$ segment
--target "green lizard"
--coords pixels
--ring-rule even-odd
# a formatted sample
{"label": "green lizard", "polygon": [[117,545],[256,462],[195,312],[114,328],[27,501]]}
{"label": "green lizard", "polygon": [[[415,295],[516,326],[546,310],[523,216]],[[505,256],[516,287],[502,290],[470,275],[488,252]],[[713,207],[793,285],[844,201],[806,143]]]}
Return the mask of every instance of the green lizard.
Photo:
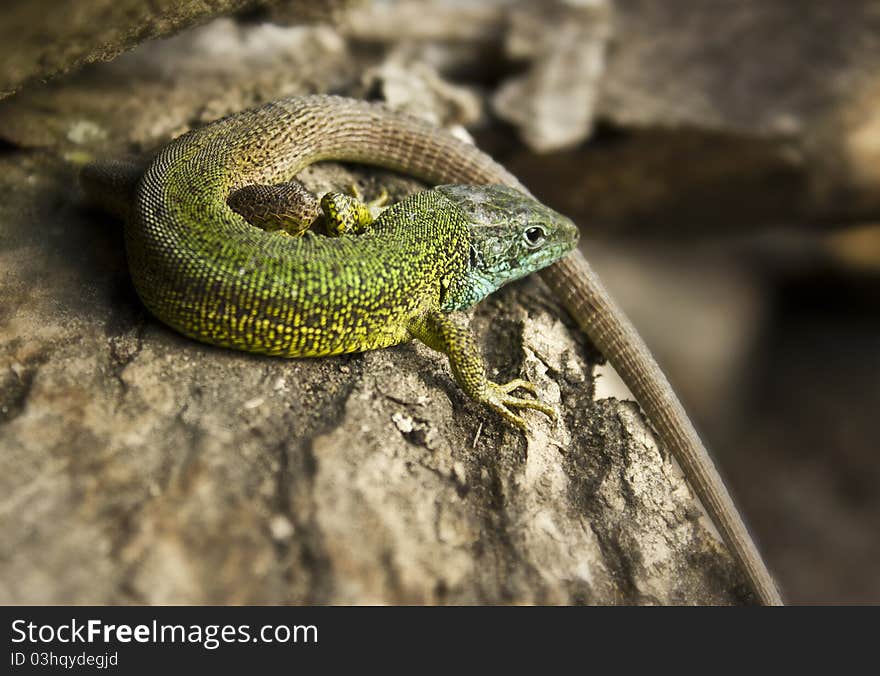
{"label": "green lizard", "polygon": [[[218,148],[203,149],[213,130],[229,126],[229,120],[180,138],[160,153],[139,184],[125,234],[130,268],[138,294],[152,314],[185,335],[216,345],[284,357],[320,357],[382,348],[416,338],[447,356],[456,381],[470,397],[490,407],[524,430],[527,424],[513,409],[530,407],[555,418],[555,410],[536,398],[514,396],[515,389],[537,394],[533,384],[521,378],[501,385],[489,380],[477,345],[465,323],[453,313],[467,309],[503,285],[549,265],[575,248],[579,231],[571,221],[518,190],[503,186],[447,185],[413,195],[387,208],[374,222],[367,207],[341,194],[330,194],[321,201],[330,237],[308,229],[315,214],[314,198],[300,184],[252,185],[250,180],[291,180],[300,167],[295,164],[267,175],[249,149],[238,147],[227,165],[206,166]],[[83,182],[92,193],[108,190],[106,165],[83,170]]]}
{"label": "green lizard", "polygon": [[[778,591],[712,461],[666,379],[639,336],[580,253],[573,250],[577,233],[570,221],[531,199],[517,179],[477,148],[427,124],[373,104],[336,97],[314,96],[288,99],[236,114],[180,137],[160,151],[144,171],[126,164],[95,165],[83,171],[84,187],[109,209],[126,217],[126,245],[133,281],[146,306],[162,320],[184,333],[207,342],[270,354],[317,356],[382,347],[414,337],[447,354],[455,377],[465,391],[522,427],[526,423],[511,409],[532,408],[553,416],[554,410],[536,398],[515,398],[510,392],[520,387],[534,394],[534,386],[520,379],[503,385],[490,382],[470,332],[454,318],[454,311],[469,306],[508,281],[544,267],[543,278],[634,393],[664,446],[673,454],[763,603],[781,604]],[[317,202],[289,180],[310,163],[329,159],[373,164],[410,174],[434,184],[469,184],[435,189],[409,198],[386,210],[375,223],[335,222],[336,238],[307,234],[294,238],[272,230],[299,233],[318,210]],[[324,207],[334,222],[333,211],[364,211],[332,198]]]}

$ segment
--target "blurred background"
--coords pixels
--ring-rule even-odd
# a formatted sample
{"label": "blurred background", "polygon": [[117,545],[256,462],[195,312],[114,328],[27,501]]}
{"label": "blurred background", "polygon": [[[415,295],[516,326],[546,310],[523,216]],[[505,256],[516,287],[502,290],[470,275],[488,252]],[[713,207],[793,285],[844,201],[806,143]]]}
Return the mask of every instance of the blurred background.
{"label": "blurred background", "polygon": [[148,3],[97,0],[73,3],[11,1],[0,10],[0,148],[29,148],[74,158],[79,149],[142,152],[191,126],[255,103],[305,91],[339,91],[377,99],[470,134],[546,202],[575,219],[584,234],[583,249],[659,359],[720,465],[789,601],[800,603],[879,603],[880,589],[880,212],[880,3],[867,0],[574,0],[524,1],[402,0],[327,3],[279,2]]}

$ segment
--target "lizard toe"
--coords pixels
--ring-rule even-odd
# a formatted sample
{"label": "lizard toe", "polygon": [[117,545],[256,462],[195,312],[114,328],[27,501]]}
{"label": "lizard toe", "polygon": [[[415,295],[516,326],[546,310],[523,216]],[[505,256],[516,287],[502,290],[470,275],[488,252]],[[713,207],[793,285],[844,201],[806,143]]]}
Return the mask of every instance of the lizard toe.
{"label": "lizard toe", "polygon": [[538,395],[537,387],[529,381],[524,379],[516,379],[507,383],[501,384],[496,384],[497,389],[506,394],[514,391],[517,389],[522,389],[536,396]]}
{"label": "lizard toe", "polygon": [[537,398],[527,398],[514,396],[508,393],[516,389],[524,389],[536,395],[537,389],[533,383],[519,379],[503,384],[490,383],[490,393],[486,399],[487,404],[507,420],[524,430],[528,430],[528,426],[524,418],[514,413],[511,409],[531,409],[546,414],[554,423],[558,418],[558,413],[555,407],[545,403]]}

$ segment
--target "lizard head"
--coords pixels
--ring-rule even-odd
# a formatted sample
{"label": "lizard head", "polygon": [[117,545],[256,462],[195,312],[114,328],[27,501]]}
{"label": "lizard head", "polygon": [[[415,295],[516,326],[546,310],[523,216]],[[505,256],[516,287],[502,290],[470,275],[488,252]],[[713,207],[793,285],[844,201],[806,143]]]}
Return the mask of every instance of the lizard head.
{"label": "lizard head", "polygon": [[442,309],[446,311],[461,310],[473,305],[505,284],[548,266],[571,251],[577,245],[578,229],[571,220],[516,189],[503,186],[447,185],[434,188],[455,204],[458,210],[469,221],[470,251],[466,272],[452,281],[444,297]]}

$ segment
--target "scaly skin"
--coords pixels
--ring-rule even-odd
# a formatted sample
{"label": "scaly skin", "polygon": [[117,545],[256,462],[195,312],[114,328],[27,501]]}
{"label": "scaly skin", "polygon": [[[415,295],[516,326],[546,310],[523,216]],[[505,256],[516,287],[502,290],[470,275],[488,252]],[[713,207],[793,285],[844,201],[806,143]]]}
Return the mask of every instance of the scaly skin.
{"label": "scaly skin", "polygon": [[[449,355],[454,376],[467,392],[517,422],[522,422],[508,407],[540,407],[536,400],[511,397],[512,388],[531,385],[518,381],[504,385],[489,383],[473,361],[474,349],[447,312],[473,303],[507,280],[478,255],[467,259],[492,271],[487,275],[455,276],[455,290],[438,304],[437,295],[417,294],[424,304],[399,300],[397,290],[424,287],[422,274],[436,282],[438,265],[462,266],[460,245],[452,259],[439,247],[419,261],[389,260],[396,272],[389,281],[359,256],[323,257],[329,263],[313,277],[308,273],[310,256],[321,252],[306,237],[299,246],[297,260],[306,267],[293,268],[279,241],[292,239],[256,230],[226,204],[226,197],[245,186],[284,184],[308,164],[323,160],[355,161],[394,169],[436,184],[500,184],[526,191],[516,178],[478,149],[424,123],[372,104],[334,97],[318,96],[285,100],[229,117],[179,138],[158,154],[139,182],[127,220],[126,239],[133,280],[146,305],[163,320],[194,337],[244,349],[291,354],[290,345],[300,345],[307,354],[332,354],[351,349],[370,349],[415,336]],[[661,444],[673,454],[749,580],[758,599],[769,606],[781,604],[779,593],[716,469],[682,407],[644,343],[580,253],[576,251],[545,270],[542,276],[630,388],[657,432]],[[305,327],[322,321],[309,310],[291,308],[277,279],[305,280],[310,299],[324,295],[330,278],[344,273],[353,266],[361,266],[375,304],[361,307],[381,320],[364,322],[372,327],[354,337],[345,329],[334,339],[304,340],[272,325],[283,314],[287,328],[298,311]],[[129,168],[87,170],[84,181],[109,209],[122,213],[123,190],[109,197],[104,187],[123,184]],[[480,201],[458,195],[464,213],[480,209]],[[441,208],[444,234],[455,218]],[[382,309],[394,287],[394,309]],[[343,310],[348,304],[334,300],[330,307]],[[408,277],[407,269],[417,269],[419,273]],[[296,303],[308,303],[304,294]]]}

